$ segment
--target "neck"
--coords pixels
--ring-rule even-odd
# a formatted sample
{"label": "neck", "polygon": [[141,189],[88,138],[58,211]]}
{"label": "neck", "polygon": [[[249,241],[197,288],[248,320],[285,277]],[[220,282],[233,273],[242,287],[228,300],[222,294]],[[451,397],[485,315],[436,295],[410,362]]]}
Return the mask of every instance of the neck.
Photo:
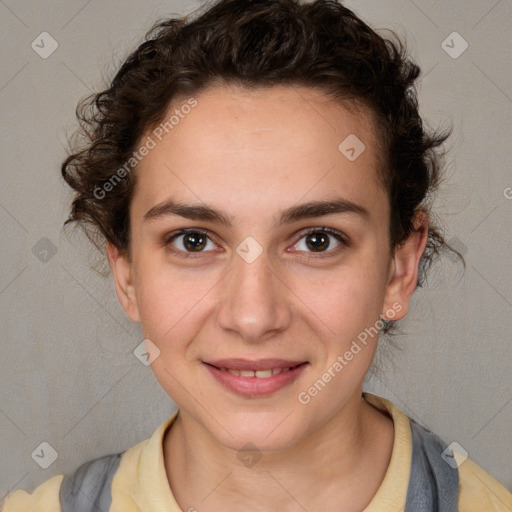
{"label": "neck", "polygon": [[[277,452],[259,452],[257,461],[239,457],[239,452],[217,442],[201,425],[181,411],[164,438],[164,457],[167,474],[173,494],[181,509],[208,512],[224,511],[228,503],[230,509],[249,509],[254,511],[331,510],[334,503],[345,503],[344,510],[361,510],[371,501],[383,479],[391,457],[394,433],[392,420],[366,402],[359,392],[353,396],[345,406],[316,430],[287,448]],[[331,505],[320,507],[323,502]]]}

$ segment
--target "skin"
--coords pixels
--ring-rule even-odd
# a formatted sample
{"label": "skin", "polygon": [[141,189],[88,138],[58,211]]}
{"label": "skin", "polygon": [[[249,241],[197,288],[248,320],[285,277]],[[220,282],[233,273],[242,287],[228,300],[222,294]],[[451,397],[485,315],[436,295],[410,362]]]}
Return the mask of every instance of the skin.
{"label": "skin", "polygon": [[[251,90],[224,84],[195,95],[198,105],[143,159],[137,170],[137,184],[130,210],[132,246],[130,258],[109,243],[108,254],[120,303],[133,322],[141,322],[144,336],[157,346],[161,355],[150,365],[159,382],[181,411],[164,438],[165,469],[174,495],[181,508],[209,512],[229,509],[260,511],[333,510],[359,511],[369,504],[383,480],[393,451],[393,420],[361,398],[362,383],[376,352],[376,336],[305,406],[296,397],[319,379],[362,331],[393,310],[395,321],[405,316],[417,282],[418,263],[427,244],[428,216],[418,214],[412,236],[393,253],[389,250],[388,227],[390,215],[387,194],[376,177],[381,155],[370,114],[363,109],[348,109],[318,91],[303,87],[280,86]],[[202,362],[227,357],[257,359],[271,356],[310,362],[295,382],[267,397],[243,397],[223,388],[209,373]],[[303,219],[275,227],[274,222],[283,210],[299,203],[328,200],[341,197],[363,206],[369,213],[367,218],[348,212]],[[179,202],[213,206],[232,218],[231,228],[212,220],[190,220],[173,214],[144,221],[146,211],[171,198]],[[191,227],[206,229],[211,235],[204,247],[187,259],[184,235],[166,244],[166,235]],[[346,236],[347,246],[329,235],[329,246],[316,253],[303,229],[329,227]],[[367,148],[355,161],[349,161],[337,148],[349,134],[355,134]],[[235,250],[250,235],[262,247],[262,253],[249,264]],[[262,457],[250,468],[237,457],[240,448],[250,441]]]}

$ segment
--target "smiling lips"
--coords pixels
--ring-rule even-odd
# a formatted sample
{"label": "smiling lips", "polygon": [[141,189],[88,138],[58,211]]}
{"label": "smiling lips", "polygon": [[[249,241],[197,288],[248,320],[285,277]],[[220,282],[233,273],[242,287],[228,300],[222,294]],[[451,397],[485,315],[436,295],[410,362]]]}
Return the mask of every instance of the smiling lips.
{"label": "smiling lips", "polygon": [[226,371],[234,375],[238,375],[244,377],[267,378],[282,372],[288,371],[291,368],[287,367],[288,368],[275,368],[264,370],[255,370],[257,371],[249,370],[243,370],[227,368],[219,368],[223,371]]}
{"label": "smiling lips", "polygon": [[207,368],[214,377],[225,386],[236,393],[248,396],[253,396],[269,394],[278,390],[295,380],[308,363],[303,361],[296,361],[272,358],[274,359],[262,359],[254,361],[243,359],[226,359],[204,362]]}
{"label": "smiling lips", "polygon": [[[240,374],[241,371],[249,371],[253,372],[262,371],[276,370],[276,373],[299,365],[304,363],[304,361],[297,361],[274,358],[261,359],[257,360],[250,360],[238,358],[233,358],[229,359],[224,359],[207,362],[207,363],[220,369],[231,371],[239,371],[235,374]],[[253,376],[251,375],[242,375],[245,376]]]}

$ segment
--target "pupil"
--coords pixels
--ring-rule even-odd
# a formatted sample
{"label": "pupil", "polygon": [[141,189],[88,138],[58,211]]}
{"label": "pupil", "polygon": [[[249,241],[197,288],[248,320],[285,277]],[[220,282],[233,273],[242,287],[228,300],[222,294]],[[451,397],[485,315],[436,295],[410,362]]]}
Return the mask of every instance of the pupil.
{"label": "pupil", "polygon": [[194,250],[199,248],[200,249],[204,247],[205,238],[201,234],[197,233],[198,234],[188,234],[184,239],[187,250]]}
{"label": "pupil", "polygon": [[329,246],[329,241],[328,237],[323,234],[310,234],[312,235],[308,235],[308,247],[315,249],[325,249]]}

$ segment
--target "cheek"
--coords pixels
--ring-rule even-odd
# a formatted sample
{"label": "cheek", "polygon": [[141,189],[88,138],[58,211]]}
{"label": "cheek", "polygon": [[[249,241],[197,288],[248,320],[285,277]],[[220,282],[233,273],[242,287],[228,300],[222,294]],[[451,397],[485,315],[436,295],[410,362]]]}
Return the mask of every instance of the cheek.
{"label": "cheek", "polygon": [[173,327],[184,313],[186,307],[185,298],[179,283],[157,270],[157,266],[148,262],[146,265],[142,260],[139,266],[136,288],[137,303],[145,336],[151,339],[160,340],[166,333],[171,332]]}
{"label": "cheek", "polygon": [[384,290],[375,268],[370,265],[351,265],[347,264],[326,274],[324,278],[318,278],[318,273],[313,273],[309,276],[302,275],[297,278],[293,286],[305,307],[310,310],[310,316],[322,322],[324,330],[335,336],[341,336],[346,340],[349,335],[357,335],[359,330],[363,329],[377,320],[380,313],[384,296]]}
{"label": "cheek", "polygon": [[317,404],[327,408],[334,407],[330,402],[338,403],[338,397],[354,390],[364,378],[373,360],[378,343],[381,326],[379,319],[382,307],[383,293],[375,268],[350,267],[351,268],[333,275],[322,283],[323,293],[311,293],[305,301],[316,314],[310,316],[311,322],[315,322],[313,329],[322,333],[323,349],[318,352],[318,361],[323,369],[322,373],[314,377],[328,383]]}
{"label": "cheek", "polygon": [[212,288],[216,281],[199,275],[194,276],[190,273],[181,273],[158,264],[140,261],[136,290],[137,300],[144,336],[152,340],[162,351],[175,352],[184,344],[194,337],[196,330],[200,328],[206,314],[205,308],[208,302],[206,297],[209,291],[213,292]]}
{"label": "cheek", "polygon": [[316,321],[316,329],[323,329],[324,354],[318,359],[323,371],[314,377],[327,384],[317,403],[318,407],[335,413],[340,397],[351,395],[363,380],[374,358],[382,325],[379,319],[382,306],[382,292],[376,284],[376,275],[369,272],[355,273],[351,276],[347,275],[340,279],[331,281],[325,295],[317,301],[316,309],[323,313],[322,322]]}

